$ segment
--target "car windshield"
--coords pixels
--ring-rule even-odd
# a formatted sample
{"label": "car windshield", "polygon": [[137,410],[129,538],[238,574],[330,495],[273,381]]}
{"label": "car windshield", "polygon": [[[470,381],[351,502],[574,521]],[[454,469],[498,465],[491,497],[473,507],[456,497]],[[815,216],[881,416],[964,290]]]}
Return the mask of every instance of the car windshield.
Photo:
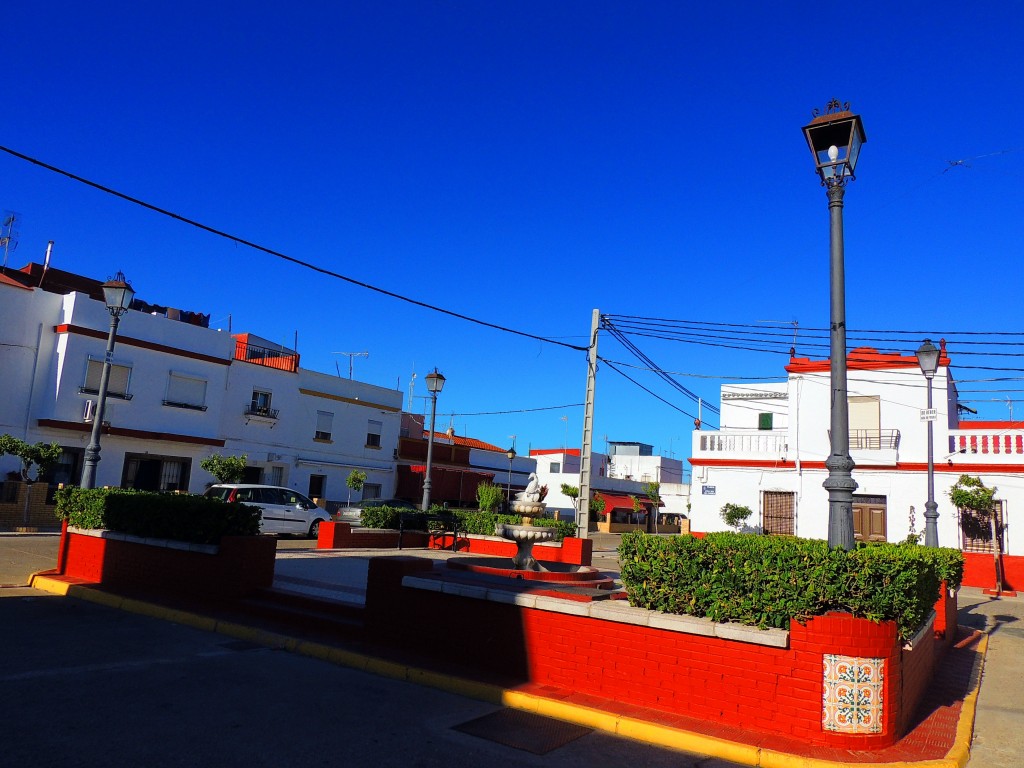
{"label": "car windshield", "polygon": [[221,500],[226,501],[231,491],[231,488],[221,487],[215,487],[208,488],[204,495],[204,496]]}

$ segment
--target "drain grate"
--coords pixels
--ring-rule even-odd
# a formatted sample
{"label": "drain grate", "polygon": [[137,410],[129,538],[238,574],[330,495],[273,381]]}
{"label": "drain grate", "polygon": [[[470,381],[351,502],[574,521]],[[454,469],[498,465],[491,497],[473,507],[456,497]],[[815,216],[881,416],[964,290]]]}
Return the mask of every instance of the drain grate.
{"label": "drain grate", "polygon": [[592,729],[527,712],[510,709],[503,709],[453,727],[454,730],[537,755],[544,755],[589,733]]}

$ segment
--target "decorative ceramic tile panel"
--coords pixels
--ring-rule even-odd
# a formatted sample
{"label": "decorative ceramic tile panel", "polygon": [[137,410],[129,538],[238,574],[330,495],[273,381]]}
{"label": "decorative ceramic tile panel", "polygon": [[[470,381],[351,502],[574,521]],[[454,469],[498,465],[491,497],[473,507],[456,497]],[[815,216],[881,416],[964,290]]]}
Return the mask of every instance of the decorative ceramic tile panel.
{"label": "decorative ceramic tile panel", "polygon": [[881,658],[862,658],[829,654],[823,654],[823,728],[827,731],[856,734],[882,733],[883,709],[883,688],[885,660]]}

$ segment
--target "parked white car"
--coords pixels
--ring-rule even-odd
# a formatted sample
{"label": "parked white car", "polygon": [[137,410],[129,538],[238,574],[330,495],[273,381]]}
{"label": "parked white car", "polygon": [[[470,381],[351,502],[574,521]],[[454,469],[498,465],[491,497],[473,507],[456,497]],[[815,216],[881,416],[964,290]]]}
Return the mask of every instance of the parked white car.
{"label": "parked white car", "polygon": [[328,513],[303,494],[288,488],[268,485],[248,484],[219,484],[211,486],[203,495],[229,502],[238,502],[258,507],[261,511],[261,533],[276,533],[305,535],[317,539],[320,523],[330,520]]}

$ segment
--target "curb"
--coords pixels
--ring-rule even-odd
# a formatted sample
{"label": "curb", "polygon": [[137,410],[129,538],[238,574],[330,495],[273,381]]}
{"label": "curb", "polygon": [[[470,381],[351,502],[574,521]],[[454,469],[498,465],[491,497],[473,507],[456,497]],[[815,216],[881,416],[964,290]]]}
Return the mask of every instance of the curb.
{"label": "curb", "polygon": [[[42,572],[30,576],[29,586],[52,594],[69,597],[236,638],[272,648],[278,648],[383,677],[400,680],[488,703],[537,714],[665,748],[681,750],[758,768],[849,768],[851,763],[800,756],[730,741],[510,689],[409,666],[311,641],[304,641],[285,635],[96,590],[85,584],[72,584]],[[982,676],[979,669],[977,681],[963,701],[953,745],[944,758],[918,761],[868,762],[856,764],[884,768],[965,768],[970,757],[970,746]],[[978,645],[983,670],[988,646],[988,636],[984,634]]]}

